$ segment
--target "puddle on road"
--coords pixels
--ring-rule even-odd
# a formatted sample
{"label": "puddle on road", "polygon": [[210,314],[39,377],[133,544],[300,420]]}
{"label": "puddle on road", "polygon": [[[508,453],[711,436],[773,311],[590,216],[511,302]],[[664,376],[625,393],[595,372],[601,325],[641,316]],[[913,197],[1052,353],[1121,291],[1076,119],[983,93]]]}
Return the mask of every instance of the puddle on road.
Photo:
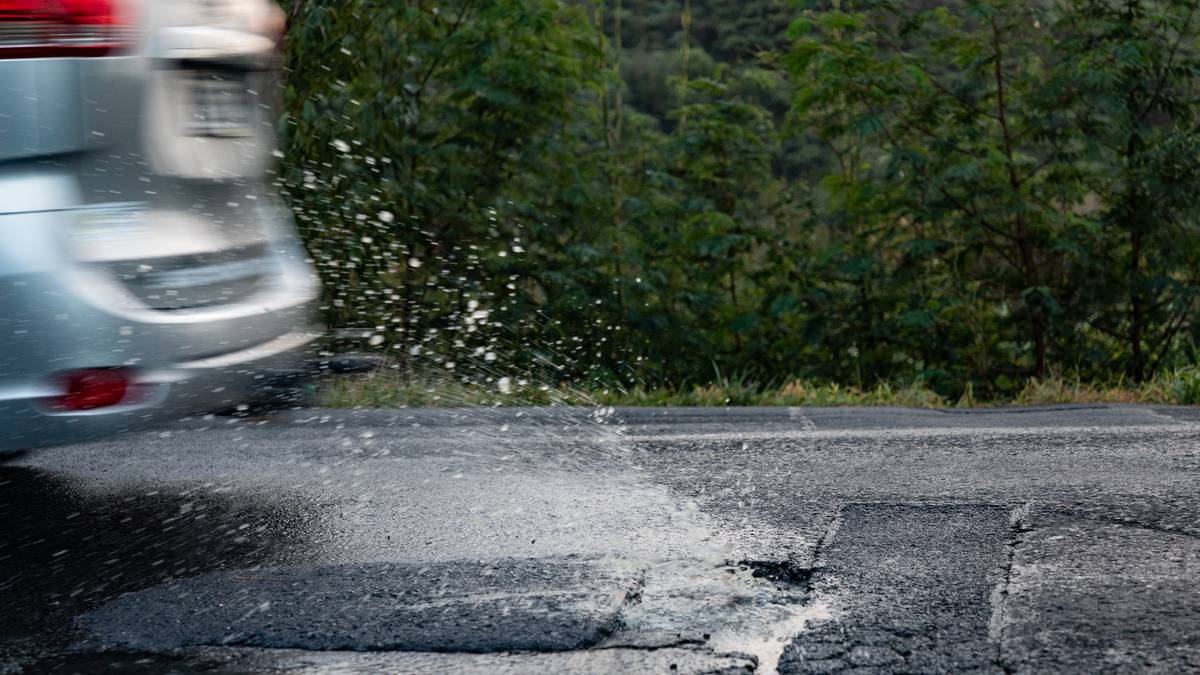
{"label": "puddle on road", "polygon": [[[691,645],[714,654],[743,654],[752,656],[759,662],[758,673],[775,673],[782,653],[791,639],[814,624],[832,618],[834,609],[828,599],[814,596],[808,585],[807,570],[787,563],[725,564],[711,560],[690,559],[661,561],[645,568],[641,602],[627,607],[623,615],[623,627],[603,643],[607,648],[628,647],[650,648],[671,645]],[[763,569],[775,571],[789,570],[785,576],[762,574]]]}
{"label": "puddle on road", "polygon": [[744,574],[747,569],[753,578],[774,587],[776,594],[772,595],[770,589],[760,591],[763,598],[751,617],[742,617],[741,623],[718,632],[708,645],[715,653],[730,653],[749,654],[757,660],[756,672],[769,675],[777,673],[779,662],[786,647],[795,637],[813,625],[833,618],[833,606],[827,598],[815,598],[811,583],[814,575],[813,569],[802,567],[789,561],[743,561],[734,568],[737,573]]}
{"label": "puddle on road", "polygon": [[717,654],[747,654],[756,658],[757,666],[755,672],[764,675],[776,675],[782,655],[793,639],[816,624],[831,620],[834,614],[831,604],[822,599],[808,605],[792,605],[780,607],[778,612],[771,612],[772,616],[765,616],[748,627],[719,633],[708,645]]}
{"label": "puddle on road", "polygon": [[30,637],[43,644],[67,639],[75,615],[121,594],[146,588],[175,577],[192,575],[226,566],[244,567],[287,559],[296,543],[303,540],[312,518],[281,503],[214,493],[199,489],[171,493],[141,490],[98,495],[76,489],[74,482],[56,474],[0,465],[0,597],[5,611],[0,614],[0,643],[14,644]]}

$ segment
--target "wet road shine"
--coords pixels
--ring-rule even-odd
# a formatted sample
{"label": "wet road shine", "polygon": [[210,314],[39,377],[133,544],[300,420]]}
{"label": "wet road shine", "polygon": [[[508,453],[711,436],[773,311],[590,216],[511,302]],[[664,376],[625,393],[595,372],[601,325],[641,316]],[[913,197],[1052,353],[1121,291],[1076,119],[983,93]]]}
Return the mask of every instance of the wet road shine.
{"label": "wet road shine", "polygon": [[1200,669],[1200,413],[1188,408],[1078,407],[960,412],[860,409],[583,410],[561,409],[298,411],[270,419],[201,418],[117,439],[26,454],[0,466],[0,672],[584,672],[1080,672]]}

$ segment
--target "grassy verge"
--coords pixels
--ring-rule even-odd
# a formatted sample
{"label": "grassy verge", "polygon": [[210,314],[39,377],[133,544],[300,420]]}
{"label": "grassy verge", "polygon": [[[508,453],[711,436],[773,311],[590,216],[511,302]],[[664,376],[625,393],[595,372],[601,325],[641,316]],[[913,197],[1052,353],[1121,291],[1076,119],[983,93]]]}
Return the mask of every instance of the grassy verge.
{"label": "grassy verge", "polygon": [[902,386],[885,383],[866,388],[792,380],[783,386],[765,388],[740,379],[728,379],[683,389],[589,389],[541,384],[511,377],[483,384],[464,383],[444,376],[416,375],[387,368],[365,376],[331,378],[322,385],[319,403],[332,407],[357,407],[543,405],[682,406],[716,407],[727,406],[893,406],[936,408],[1000,405],[1104,404],[1143,404],[1188,405],[1200,403],[1200,369],[1188,368],[1165,373],[1148,382],[1137,385],[1120,382],[1102,384],[1061,377],[1031,380],[1014,397],[980,400],[969,391],[957,400],[947,399],[919,383]]}

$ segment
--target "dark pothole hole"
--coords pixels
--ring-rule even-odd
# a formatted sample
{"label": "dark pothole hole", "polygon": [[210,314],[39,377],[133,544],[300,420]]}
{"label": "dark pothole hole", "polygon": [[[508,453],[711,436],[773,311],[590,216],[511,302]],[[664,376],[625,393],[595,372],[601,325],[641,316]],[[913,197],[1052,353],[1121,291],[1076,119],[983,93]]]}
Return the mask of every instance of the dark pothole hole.
{"label": "dark pothole hole", "polygon": [[792,561],[748,560],[727,563],[731,572],[742,571],[751,573],[752,577],[769,581],[790,590],[808,591],[811,586],[815,570]]}

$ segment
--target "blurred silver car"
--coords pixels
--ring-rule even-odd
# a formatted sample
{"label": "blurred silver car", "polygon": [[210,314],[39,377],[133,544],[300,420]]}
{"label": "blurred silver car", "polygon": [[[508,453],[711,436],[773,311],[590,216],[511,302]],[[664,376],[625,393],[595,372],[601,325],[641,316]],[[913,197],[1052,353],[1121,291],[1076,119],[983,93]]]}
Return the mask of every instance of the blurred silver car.
{"label": "blurred silver car", "polygon": [[312,317],[318,286],[286,209],[270,187],[275,135],[271,93],[276,91],[277,43],[282,20],[277,7],[261,0],[0,0],[0,451],[84,439],[187,413],[232,407],[257,397],[275,377],[303,371],[306,346],[316,337]]}

